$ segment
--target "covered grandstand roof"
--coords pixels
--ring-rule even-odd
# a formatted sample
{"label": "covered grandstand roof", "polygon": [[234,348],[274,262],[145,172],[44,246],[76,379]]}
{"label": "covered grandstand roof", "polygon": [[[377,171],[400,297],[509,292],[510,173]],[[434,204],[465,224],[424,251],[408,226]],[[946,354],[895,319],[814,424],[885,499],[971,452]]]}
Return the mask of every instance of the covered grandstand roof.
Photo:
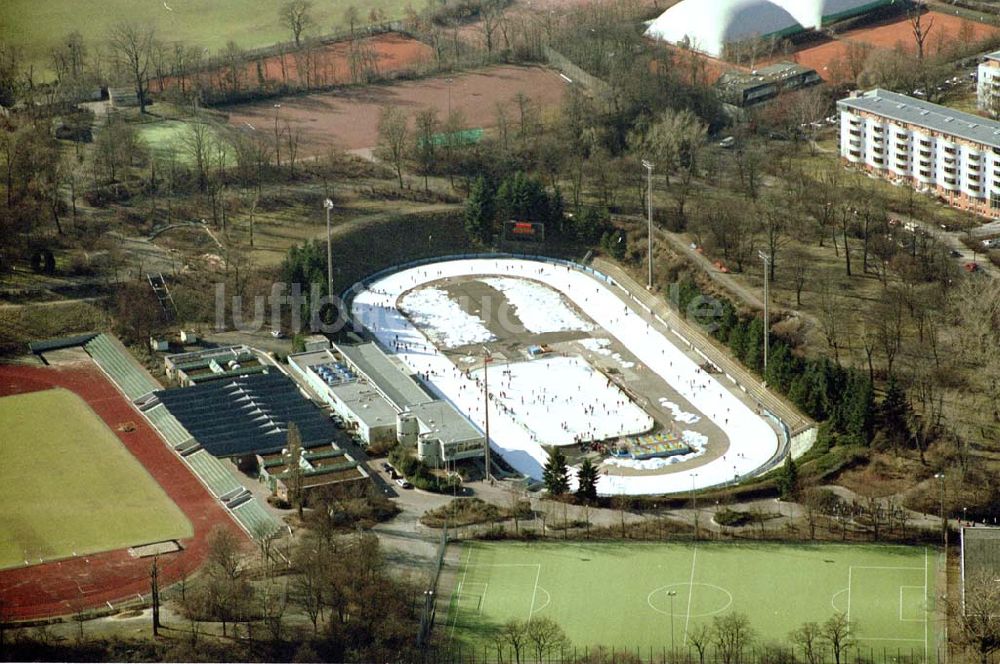
{"label": "covered grandstand roof", "polygon": [[246,376],[201,384],[191,387],[160,391],[156,393],[160,400],[201,445],[214,456],[225,457],[267,453],[281,450],[287,443],[287,425],[290,420],[298,425],[304,448],[327,444],[334,438],[333,425],[314,404],[303,398],[294,382],[283,374],[271,373]]}
{"label": "covered grandstand roof", "polygon": [[757,37],[784,36],[810,29],[817,29],[827,24],[890,4],[895,0],[682,0],[654,20],[647,30],[647,36],[683,45],[716,57],[722,55],[725,43],[743,41]]}

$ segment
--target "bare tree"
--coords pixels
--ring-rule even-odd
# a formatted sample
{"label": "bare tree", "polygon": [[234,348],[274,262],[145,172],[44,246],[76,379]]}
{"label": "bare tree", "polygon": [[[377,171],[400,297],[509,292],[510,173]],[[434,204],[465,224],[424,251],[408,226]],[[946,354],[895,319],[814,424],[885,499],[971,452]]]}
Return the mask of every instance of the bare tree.
{"label": "bare tree", "polygon": [[951,612],[954,616],[958,627],[958,639],[965,647],[974,651],[978,655],[981,664],[988,664],[994,652],[1000,651],[1000,585],[995,581],[994,574],[984,571],[966,572],[962,602],[956,602]]}
{"label": "bare tree", "polygon": [[380,159],[390,162],[396,171],[400,189],[403,189],[402,171],[403,161],[405,157],[408,131],[407,120],[401,109],[394,106],[386,106],[381,110],[378,125],[378,145],[376,149],[376,154]]}
{"label": "bare tree", "polygon": [[830,647],[833,654],[835,664],[840,664],[845,651],[854,645],[852,633],[857,626],[843,613],[837,612],[821,625],[821,638]]}
{"label": "bare tree", "polygon": [[713,621],[713,636],[718,655],[724,664],[737,664],[741,662],[744,651],[752,645],[755,640],[755,634],[748,617],[744,614],[736,612],[732,612],[721,616],[714,616]]}
{"label": "bare tree", "polygon": [[500,653],[504,645],[514,650],[515,664],[521,664],[522,655],[529,643],[528,636],[528,622],[513,618],[507,621],[497,628],[493,635],[493,640]]}
{"label": "bare tree", "polygon": [[143,26],[130,22],[119,22],[111,28],[108,38],[109,43],[132,78],[140,107],[140,113],[145,113],[147,101],[148,83],[148,70],[151,60],[152,47],[155,33],[153,28],[149,26]]}
{"label": "bare tree", "polygon": [[351,38],[354,39],[355,35],[355,27],[359,22],[360,18],[360,14],[356,6],[350,5],[344,10],[343,20],[349,27]]}
{"label": "bare tree", "polygon": [[301,47],[301,38],[305,30],[309,28],[313,22],[310,12],[312,7],[312,2],[309,0],[289,0],[280,7],[279,16],[282,24],[292,32],[293,40],[297,49]]}
{"label": "bare tree", "polygon": [[687,642],[698,652],[699,664],[705,664],[705,657],[706,651],[712,640],[712,628],[706,623],[699,623],[687,632]]}
{"label": "bare tree", "polygon": [[570,642],[559,624],[550,618],[543,617],[541,618],[532,618],[527,622],[526,631],[527,638],[535,652],[535,662],[541,662],[546,661],[548,657],[555,653],[562,653]]}
{"label": "bare tree", "polygon": [[296,506],[300,519],[303,515],[304,499],[303,483],[304,473],[301,464],[303,450],[300,433],[296,422],[288,422],[287,446],[284,452],[286,465],[285,476],[283,480],[288,489],[289,500]]}
{"label": "bare tree", "polygon": [[925,56],[925,43],[934,25],[934,17],[930,15],[928,20],[924,23],[924,13],[926,10],[926,2],[923,0],[918,0],[912,3],[907,15],[914,38],[915,45],[917,49],[917,57],[918,61],[923,61]]}

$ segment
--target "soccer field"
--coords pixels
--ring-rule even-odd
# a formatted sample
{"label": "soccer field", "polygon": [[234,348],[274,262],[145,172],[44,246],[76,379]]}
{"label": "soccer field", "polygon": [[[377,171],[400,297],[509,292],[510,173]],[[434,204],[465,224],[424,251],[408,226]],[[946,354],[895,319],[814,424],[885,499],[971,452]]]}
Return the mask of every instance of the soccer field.
{"label": "soccer field", "polygon": [[863,652],[898,651],[931,661],[935,659],[935,553],[924,548],[877,546],[701,543],[667,544],[633,543],[472,543],[463,546],[446,614],[439,610],[438,628],[452,645],[482,651],[492,628],[511,618],[525,619],[547,616],[561,625],[576,648],[603,646],[657,653],[670,649],[672,638],[678,650],[688,651],[687,634],[716,616],[738,611],[748,617],[759,642],[788,642],[788,633],[807,621],[823,622],[839,611],[847,615],[853,627],[853,634]]}
{"label": "soccer field", "polygon": [[113,433],[79,396],[61,388],[0,398],[0,421],[3,427],[3,457],[0,469],[0,569],[60,558],[128,547],[157,541],[192,537],[191,523]]}

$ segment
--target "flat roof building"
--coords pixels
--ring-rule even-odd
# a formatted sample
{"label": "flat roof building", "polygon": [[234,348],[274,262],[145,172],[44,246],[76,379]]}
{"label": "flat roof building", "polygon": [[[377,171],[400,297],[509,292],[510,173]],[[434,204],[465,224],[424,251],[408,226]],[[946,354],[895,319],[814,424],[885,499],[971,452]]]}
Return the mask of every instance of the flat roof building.
{"label": "flat roof building", "polygon": [[846,161],[887,180],[910,185],[921,191],[933,194],[951,206],[990,217],[1000,217],[1000,122],[995,121],[882,89],[874,89],[837,101],[840,118],[840,155]]}
{"label": "flat roof building", "polygon": [[367,444],[396,441],[416,447],[420,458],[432,465],[485,456],[485,435],[449,402],[438,399],[427,391],[407,367],[373,343],[333,345],[332,349],[291,355],[288,359],[292,374],[323,398]]}
{"label": "flat roof building", "polygon": [[782,93],[814,85],[822,81],[816,70],[794,63],[782,62],[755,70],[751,73],[732,71],[724,73],[716,83],[721,99],[726,103],[741,107],[748,107],[772,99]]}

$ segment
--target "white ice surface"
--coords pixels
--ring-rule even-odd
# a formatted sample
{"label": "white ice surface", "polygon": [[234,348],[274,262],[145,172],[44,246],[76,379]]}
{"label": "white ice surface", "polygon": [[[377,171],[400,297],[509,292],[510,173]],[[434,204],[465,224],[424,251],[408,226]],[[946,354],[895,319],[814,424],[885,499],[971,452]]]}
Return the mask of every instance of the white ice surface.
{"label": "white ice surface", "polygon": [[556,291],[539,282],[519,278],[499,277],[489,277],[480,280],[503,294],[512,307],[514,313],[528,331],[537,334],[565,331],[589,331],[594,327],[579,317],[564,301],[562,296]]}
{"label": "white ice surface", "polygon": [[[356,296],[351,307],[355,318],[379,338],[384,348],[391,348],[395,335],[414,349],[426,339],[394,306],[396,299],[405,291],[438,278],[469,276],[520,276],[544,282],[572,301],[577,307],[633,353],[644,366],[657,373],[683,397],[721,429],[731,442],[724,456],[697,468],[661,475],[629,476],[601,475],[597,489],[603,494],[656,494],[688,491],[695,488],[720,484],[754,472],[774,456],[779,442],[770,425],[695,363],[639,313],[624,305],[610,286],[581,271],[564,266],[523,259],[470,259],[443,262],[412,268],[383,277]],[[400,351],[400,358],[416,371],[428,372],[431,388],[454,404],[482,429],[483,425],[482,395],[471,378],[464,376],[465,362],[460,370],[440,352],[421,350]],[[539,479],[547,455],[518,422],[490,406],[491,444],[516,470]]]}
{"label": "white ice surface", "polygon": [[414,319],[417,323],[439,347],[452,348],[469,344],[486,342],[495,339],[479,318],[464,311],[458,303],[452,300],[445,291],[431,286],[413,291],[405,295],[400,302],[402,309]]}
{"label": "white ice surface", "polygon": [[[561,446],[647,432],[654,426],[654,420],[614,384],[579,357],[554,356],[506,365],[490,364],[489,389],[504,415],[516,421],[538,444]],[[482,370],[474,372],[476,378],[482,378]]]}

